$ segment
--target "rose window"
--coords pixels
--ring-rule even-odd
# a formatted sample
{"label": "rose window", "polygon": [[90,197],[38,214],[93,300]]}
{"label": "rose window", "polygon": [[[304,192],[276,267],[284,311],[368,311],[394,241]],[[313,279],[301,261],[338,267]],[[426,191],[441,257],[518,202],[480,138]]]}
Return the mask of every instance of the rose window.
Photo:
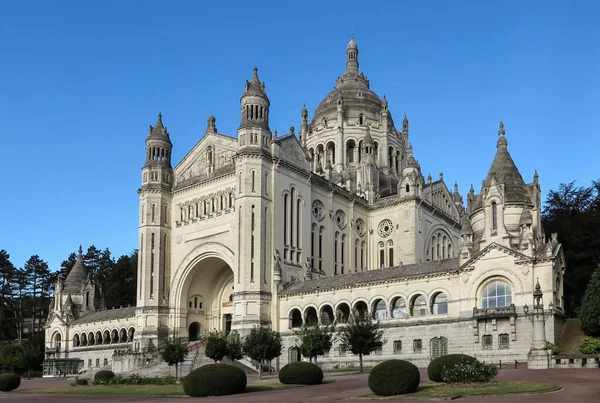
{"label": "rose window", "polygon": [[315,200],[312,204],[312,213],[314,218],[318,221],[322,221],[324,217],[324,212],[323,214],[324,207],[323,203],[319,200]]}
{"label": "rose window", "polygon": [[392,232],[393,228],[393,224],[391,220],[387,219],[383,219],[379,224],[378,229],[378,233],[381,237],[385,238],[389,236]]}

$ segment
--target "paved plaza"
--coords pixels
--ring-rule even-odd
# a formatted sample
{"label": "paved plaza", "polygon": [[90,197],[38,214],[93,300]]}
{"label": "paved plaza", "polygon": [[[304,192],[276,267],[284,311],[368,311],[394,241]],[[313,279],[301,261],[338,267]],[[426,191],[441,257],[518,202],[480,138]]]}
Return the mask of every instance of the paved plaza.
{"label": "paved plaza", "polygon": [[[511,396],[492,398],[464,398],[470,403],[484,402],[489,403],[498,403],[509,402],[514,403],[534,401],[547,403],[570,401],[580,403],[600,402],[600,369],[555,369],[547,370],[503,369],[496,380],[503,381],[529,381],[554,383],[563,387],[560,391],[537,395]],[[334,377],[335,381],[315,386],[300,387],[228,396],[204,398],[198,399],[204,402],[216,402],[225,403],[234,402],[289,403],[349,401],[354,397],[366,394],[370,392],[367,385],[367,374],[359,375]],[[0,400],[19,402],[44,402],[48,403],[71,402],[92,402],[109,400],[113,403],[124,402],[143,402],[147,403],[158,402],[177,401],[180,397],[119,396],[33,395],[9,393],[0,393]],[[70,384],[71,380],[63,379],[24,380],[19,390],[64,386]],[[429,381],[425,371],[421,370],[422,381]],[[401,402],[423,402],[423,400],[414,400],[402,399]]]}

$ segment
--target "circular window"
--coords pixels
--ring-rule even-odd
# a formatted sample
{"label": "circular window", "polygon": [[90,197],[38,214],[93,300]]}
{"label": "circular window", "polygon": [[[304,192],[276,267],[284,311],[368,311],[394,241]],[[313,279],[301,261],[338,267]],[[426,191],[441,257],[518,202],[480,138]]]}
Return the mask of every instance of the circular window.
{"label": "circular window", "polygon": [[341,210],[337,210],[337,211],[335,214],[335,221],[337,225],[340,229],[344,229],[346,226],[346,217],[345,213]]}
{"label": "circular window", "polygon": [[393,224],[391,220],[387,219],[384,219],[379,223],[378,230],[379,235],[384,238],[388,237],[392,232],[393,228]]}
{"label": "circular window", "polygon": [[356,220],[356,232],[362,237],[365,233],[365,224],[363,220],[359,218],[359,219]]}
{"label": "circular window", "polygon": [[324,207],[323,203],[319,200],[315,200],[312,204],[312,213],[314,218],[318,221],[322,221],[324,217],[324,212],[323,214]]}

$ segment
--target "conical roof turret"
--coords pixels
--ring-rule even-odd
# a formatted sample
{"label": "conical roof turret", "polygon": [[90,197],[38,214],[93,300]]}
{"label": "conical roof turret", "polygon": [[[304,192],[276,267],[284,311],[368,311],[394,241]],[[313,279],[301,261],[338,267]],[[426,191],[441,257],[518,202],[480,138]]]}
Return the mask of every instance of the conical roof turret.
{"label": "conical roof turret", "polygon": [[511,156],[507,149],[507,141],[505,137],[504,123],[501,120],[498,132],[499,137],[497,143],[497,151],[486,178],[483,183],[484,187],[490,187],[494,179],[497,184],[504,184],[504,189],[505,201],[523,201],[527,195],[527,190],[526,185]]}
{"label": "conical roof turret", "polygon": [[254,66],[253,71],[253,75],[250,81],[246,80],[245,90],[243,96],[252,95],[257,95],[268,99],[266,95],[265,88],[265,83],[260,81],[258,74],[258,70],[257,66]]}
{"label": "conical roof turret", "polygon": [[461,220],[461,235],[473,235],[473,230],[469,219],[467,214],[464,214]]}
{"label": "conical roof turret", "polygon": [[523,208],[519,222],[519,225],[532,225],[533,223],[533,218],[530,210],[528,205],[525,203],[523,207]]}
{"label": "conical roof turret", "polygon": [[166,142],[171,145],[172,145],[169,134],[166,128],[163,124],[162,119],[162,114],[159,111],[157,121],[155,125],[149,127],[149,131],[148,140],[161,140]]}
{"label": "conical roof turret", "polygon": [[81,293],[83,283],[85,282],[89,275],[88,269],[84,265],[81,245],[80,244],[76,262],[65,279],[63,292],[77,294]]}

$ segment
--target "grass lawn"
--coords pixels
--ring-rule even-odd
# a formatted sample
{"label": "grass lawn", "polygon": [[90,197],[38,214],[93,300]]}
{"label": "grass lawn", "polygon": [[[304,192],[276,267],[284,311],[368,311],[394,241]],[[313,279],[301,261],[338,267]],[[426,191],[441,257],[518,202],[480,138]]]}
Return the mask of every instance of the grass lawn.
{"label": "grass lawn", "polygon": [[387,397],[371,394],[360,396],[362,398],[396,399],[433,398],[455,398],[463,396],[493,396],[513,394],[538,393],[554,391],[559,389],[558,385],[544,383],[528,382],[490,382],[490,383],[461,385],[459,384],[429,383],[421,385],[418,391],[411,394],[391,396]]}
{"label": "grass lawn", "polygon": [[[17,393],[30,394],[93,395],[136,395],[159,396],[185,396],[182,385],[91,385],[87,386],[66,386],[60,387],[29,390],[16,391]],[[289,387],[293,387],[298,385],[266,384],[248,384],[244,393],[270,390]]]}

